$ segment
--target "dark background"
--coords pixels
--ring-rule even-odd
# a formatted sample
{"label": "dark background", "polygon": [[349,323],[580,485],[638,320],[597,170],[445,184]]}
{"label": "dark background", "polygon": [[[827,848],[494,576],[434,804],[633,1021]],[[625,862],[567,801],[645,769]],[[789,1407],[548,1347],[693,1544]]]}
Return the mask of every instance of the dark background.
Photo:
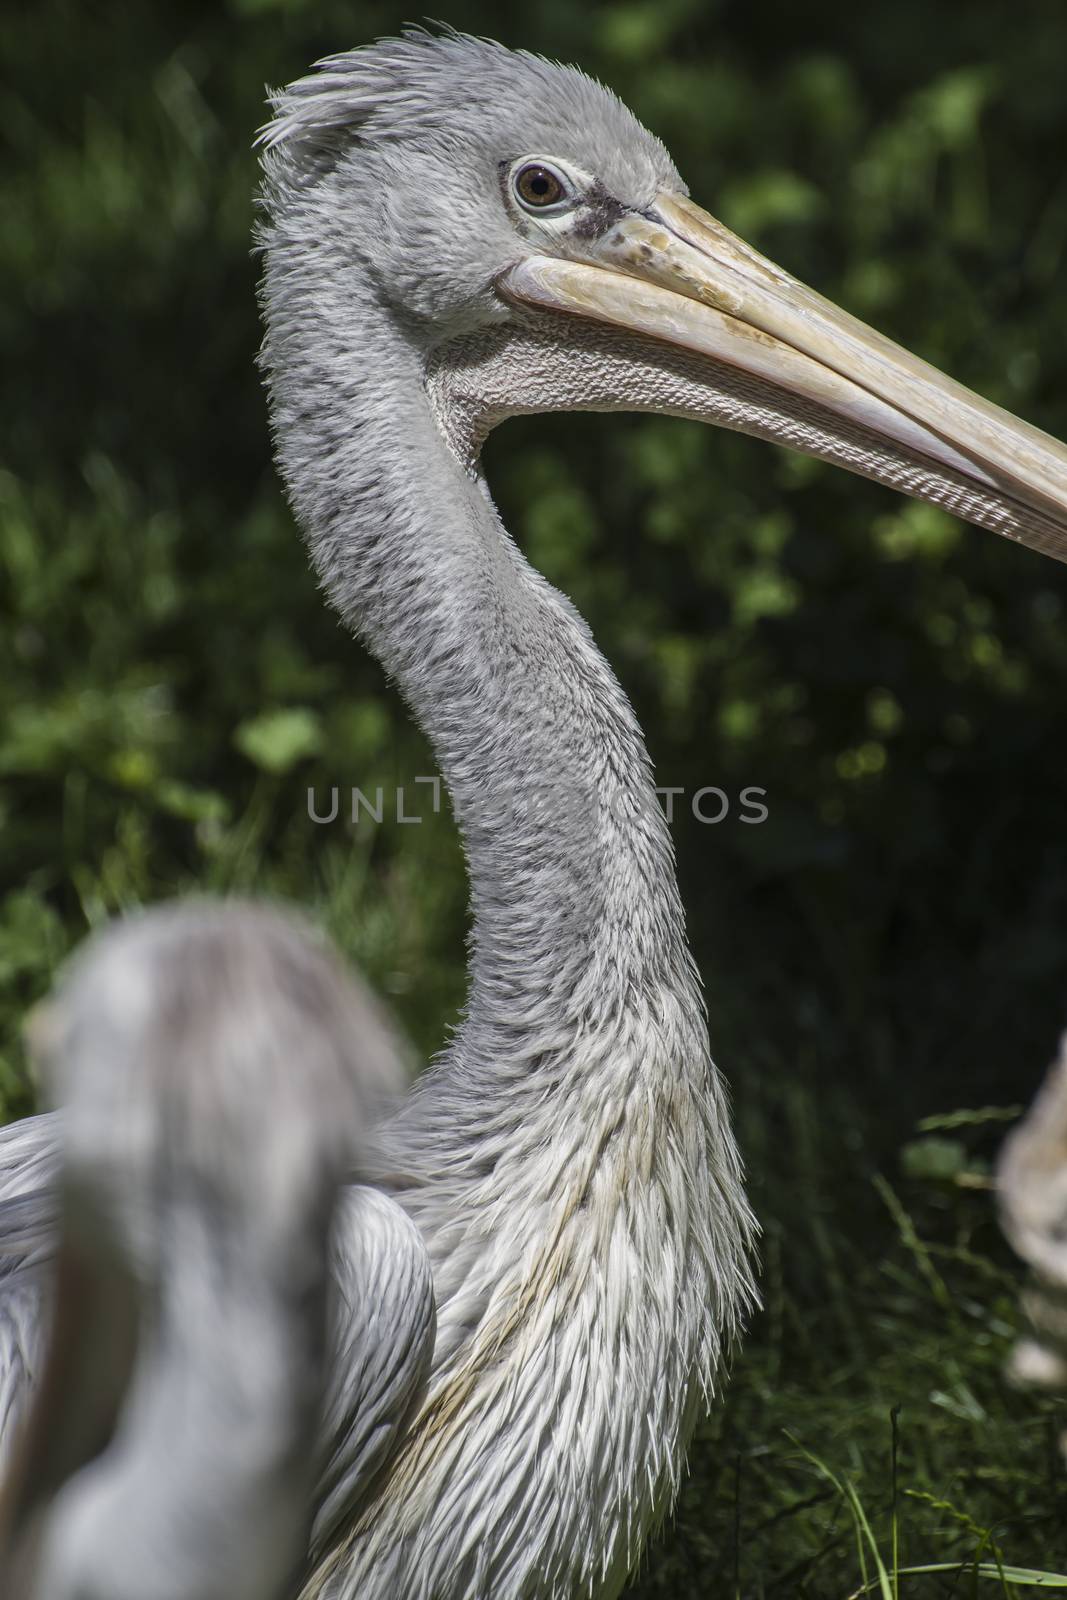
{"label": "dark background", "polygon": [[[694,947],[707,985],[714,1049],[731,1082],[765,1238],[767,1307],[700,1449],[676,1534],[651,1559],[648,1593],[844,1596],[861,1582],[849,1504],[781,1432],[786,1427],[861,1493],[885,1555],[895,1500],[915,1563],[991,1552],[1030,1566],[1067,1561],[1064,1490],[1051,1445],[1057,1407],[1006,1395],[999,1370],[1015,1318],[1013,1270],[992,1226],[987,1161],[1011,1109],[1029,1098],[1067,1020],[1066,577],[1061,567],[859,480],[755,442],[660,418],[565,417],[512,422],[488,444],[489,475],[506,520],[533,561],[576,600],[638,709],[662,785],[766,788],[768,821],[699,826],[680,805],[674,831]],[[31,1107],[17,1024],[69,946],[107,915],[193,886],[274,892],[313,908],[386,993],[424,1056],[439,1044],[463,997],[464,876],[451,822],[314,827],[306,789],[394,787],[434,768],[382,673],[342,632],[318,596],[273,474],[257,373],[252,134],[265,115],[264,86],[299,75],[315,57],[399,29],[407,13],[389,5],[279,0],[140,6],[48,1],[5,9],[0,231],[0,608],[0,1094],[10,1116]],[[635,0],[630,4],[457,4],[448,22],[581,65],[616,89],[666,141],[697,199],[794,273],[979,391],[1061,437],[1067,434],[1067,9],[1058,0],[950,5]],[[901,1477],[890,1474],[888,1410],[902,1403]],[[953,1577],[901,1579],[908,1593],[949,1593]]]}

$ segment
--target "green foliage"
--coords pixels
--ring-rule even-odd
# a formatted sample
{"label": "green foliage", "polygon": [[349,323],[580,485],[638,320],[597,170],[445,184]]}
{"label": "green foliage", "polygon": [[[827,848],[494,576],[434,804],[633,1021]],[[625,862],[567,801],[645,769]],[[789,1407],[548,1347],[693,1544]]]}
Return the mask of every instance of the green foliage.
{"label": "green foliage", "polygon": [[266,712],[239,725],[234,736],[235,744],[254,764],[271,773],[280,774],[286,773],[302,760],[319,752],[322,741],[322,727],[315,713],[305,708],[292,708]]}
{"label": "green foliage", "polygon": [[814,1060],[801,1060],[775,1085],[773,1106],[743,1104],[739,1123],[763,1228],[763,1312],[735,1363],[730,1383],[700,1435],[673,1529],[651,1552],[634,1594],[646,1600],[729,1595],[747,1600],[850,1600],[866,1592],[902,1600],[932,1600],[939,1596],[1023,1597],[1035,1580],[1009,1576],[1011,1568],[1052,1577],[1067,1572],[1067,1480],[1055,1442],[1067,1419],[1067,1402],[1043,1400],[1006,1389],[1003,1368],[1018,1322],[1016,1272],[998,1235],[986,1187],[972,1180],[986,1171],[1003,1123],[985,1112],[955,1123],[962,1171],[918,1173],[889,1156],[863,1105],[863,1085],[838,1088],[820,1081]]}
{"label": "green foliage", "polygon": [[[997,1124],[951,1119],[957,1107],[1028,1099],[1065,1015],[1067,896],[1064,585],[1060,568],[859,481],[755,442],[664,419],[580,417],[517,420],[488,443],[489,475],[508,523],[536,563],[580,605],[638,708],[663,785],[766,788],[768,822],[703,826],[679,806],[675,834],[694,947],[706,978],[716,1053],[730,1077],[765,1238],[765,1309],[700,1444],[673,1539],[655,1552],[640,1593],[841,1598],[863,1583],[853,1531],[857,1503],[902,1594],[973,1593],[970,1576],[902,1573],[941,1560],[1063,1568],[1064,1482],[1053,1466],[1054,1405],[1006,1394],[1001,1376],[1018,1286],[993,1232],[984,1183]],[[6,422],[0,457],[0,1043],[0,1099],[8,1115],[31,1105],[18,1028],[65,953],[93,924],[125,907],[196,887],[271,892],[309,905],[394,1002],[422,1055],[437,1047],[462,1001],[463,872],[449,817],[351,825],[348,790],[410,787],[433,759],[381,674],[325,612],[274,478],[256,373],[251,134],[264,115],[263,91],[329,51],[397,28],[409,13],[383,0],[253,0],[130,7],[45,0],[5,18],[4,162],[0,171],[0,374]],[[628,0],[626,4],[455,0],[449,20],[583,65],[617,89],[666,140],[698,199],[807,281],[968,383],[1061,436],[1067,433],[1067,181],[1062,163],[1067,12],[1057,0],[970,4]],[[324,809],[334,784],[344,798],[335,824],[309,821],[308,787]],[[888,1467],[888,1411],[900,1405],[899,1495]],[[905,1546],[894,1568],[890,1523]]]}

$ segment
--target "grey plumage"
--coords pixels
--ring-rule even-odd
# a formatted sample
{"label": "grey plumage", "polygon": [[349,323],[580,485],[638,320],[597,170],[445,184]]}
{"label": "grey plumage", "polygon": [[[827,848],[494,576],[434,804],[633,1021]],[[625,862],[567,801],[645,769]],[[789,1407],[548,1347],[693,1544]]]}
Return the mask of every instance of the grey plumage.
{"label": "grey plumage", "polygon": [[[517,411],[655,409],[742,429],[841,463],[1063,558],[1067,553],[1067,457],[1060,446],[980,402],[827,306],[694,207],[665,150],[614,96],[578,72],[462,35],[415,32],[334,58],[274,98],[275,118],[263,136],[263,355],[278,462],[316,571],[332,604],[383,662],[430,738],[460,821],[471,880],[470,980],[463,1025],[381,1134],[368,1158],[371,1190],[348,1198],[334,1243],[338,1306],[318,1505],[302,1600],[554,1600],[617,1595],[644,1539],[675,1494],[690,1433],[755,1294],[749,1257],[754,1230],[685,933],[669,838],[640,729],[623,692],[574,607],[531,568],[500,524],[478,458],[488,429]],[[529,166],[549,201],[525,200],[518,179]],[[367,1275],[379,1288],[372,1305],[350,1292]]]}
{"label": "grey plumage", "polygon": [[58,1175],[59,1167],[59,1131],[55,1114],[49,1113],[0,1129],[0,1469],[6,1465],[42,1361],[51,1302],[51,1272],[59,1213]]}
{"label": "grey plumage", "polygon": [[[35,1030],[51,1098],[63,1106],[61,1260],[49,1365],[7,1488],[8,1545],[5,1592],[31,1600],[270,1600],[287,1592],[306,1545],[325,1374],[329,1229],[339,1187],[356,1176],[371,1123],[400,1085],[398,1063],[376,1009],[316,935],[274,910],[232,902],[157,910],[108,929],[78,958]],[[347,1315],[357,1318],[373,1284],[349,1279]]]}
{"label": "grey plumage", "polygon": [[391,1460],[424,1396],[435,1332],[435,1303],[429,1262],[423,1241],[408,1215],[383,1193],[364,1185],[344,1190],[334,1221],[331,1260],[334,1293],[331,1352],[321,1432],[328,1452],[320,1463],[310,1548],[313,1559],[322,1559],[348,1522],[353,1509]]}
{"label": "grey plumage", "polygon": [[[752,1286],[745,1255],[750,1223],[684,935],[668,837],[639,729],[623,693],[570,604],[530,569],[502,528],[479,476],[449,450],[427,399],[422,366],[442,336],[439,289],[449,332],[465,331],[484,305],[496,320],[484,264],[495,234],[505,264],[515,233],[492,209],[500,159],[548,144],[554,153],[592,155],[637,203],[674,172],[663,151],[621,106],[577,75],[466,41],[417,38],[357,54],[281,98],[266,157],[265,356],[280,463],[327,592],[390,668],[429,734],[464,827],[474,908],[468,1012],[456,1038],[384,1135],[397,1201],[416,1222],[433,1266],[438,1326],[429,1391],[370,1507],[353,1502],[345,1535],[313,1568],[306,1595],[505,1596],[615,1592],[675,1486],[687,1438]],[[369,108],[366,142],[337,163],[337,82],[348,101],[347,144],[361,105]],[[320,126],[314,87],[326,95]]]}

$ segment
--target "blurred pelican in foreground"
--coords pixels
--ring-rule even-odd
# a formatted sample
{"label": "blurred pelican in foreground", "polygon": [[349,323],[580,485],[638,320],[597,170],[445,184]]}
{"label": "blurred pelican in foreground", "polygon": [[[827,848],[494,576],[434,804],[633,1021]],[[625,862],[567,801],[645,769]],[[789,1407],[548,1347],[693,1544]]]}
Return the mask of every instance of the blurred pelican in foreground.
{"label": "blurred pelican in foreground", "polygon": [[[578,410],[665,412],[751,433],[875,478],[1057,559],[1067,559],[1067,450],[967,391],[799,284],[695,205],[664,147],[615,96],[577,71],[461,35],[418,32],[330,59],[274,97],[274,119],[262,138],[263,355],[278,462],[318,576],[333,606],[387,668],[431,742],[460,819],[472,887],[469,988],[462,1024],[379,1138],[362,1226],[338,1229],[335,1270],[343,1280],[354,1259],[376,1285],[374,1325],[336,1344],[303,1600],[571,1600],[618,1595],[651,1529],[676,1496],[687,1446],[753,1298],[751,1216],[685,930],[670,841],[640,728],[623,691],[573,606],[530,567],[502,526],[484,477],[480,448],[492,427],[515,413]],[[14,1197],[6,1301],[28,1325],[23,1258],[42,1246],[27,1220],[46,1214],[52,1126],[31,1124],[0,1139],[0,1189]],[[5,1404],[16,1405],[35,1361],[0,1324]],[[422,1295],[432,1276],[436,1332]]]}
{"label": "blurred pelican in foreground", "polygon": [[53,1099],[63,1106],[57,1302],[46,1364],[4,1497],[7,1569],[1,1592],[19,1600],[275,1600],[289,1593],[306,1546],[323,1400],[327,1338],[328,1236],[340,1187],[357,1173],[362,1140],[386,1090],[400,1087],[394,1057],[369,999],[310,930],[264,906],[203,902],[137,916],[92,940],[35,1026],[35,1042]]}

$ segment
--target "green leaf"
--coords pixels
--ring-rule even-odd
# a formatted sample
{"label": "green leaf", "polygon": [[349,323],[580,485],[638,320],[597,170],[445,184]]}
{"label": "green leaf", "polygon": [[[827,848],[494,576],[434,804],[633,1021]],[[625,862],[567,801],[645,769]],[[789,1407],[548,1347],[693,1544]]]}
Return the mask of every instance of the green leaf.
{"label": "green leaf", "polygon": [[967,1150],[961,1141],[938,1137],[928,1137],[907,1143],[901,1150],[901,1167],[907,1177],[916,1179],[953,1180],[965,1169],[968,1163]]}
{"label": "green leaf", "polygon": [[241,753],[261,769],[276,775],[284,774],[302,760],[318,753],[321,747],[322,732],[319,718],[307,708],[288,708],[265,713],[241,723],[235,731],[234,742]]}
{"label": "green leaf", "polygon": [[[1067,1576],[1035,1569],[1016,1567],[994,1562],[975,1563],[964,1561],[932,1563],[899,1568],[899,1577],[952,1573],[972,1575],[980,1578],[1015,1584],[1024,1587],[1044,1587],[1048,1589],[1067,1589]],[[855,1597],[874,1592],[876,1585],[872,1580],[853,1593]]]}

